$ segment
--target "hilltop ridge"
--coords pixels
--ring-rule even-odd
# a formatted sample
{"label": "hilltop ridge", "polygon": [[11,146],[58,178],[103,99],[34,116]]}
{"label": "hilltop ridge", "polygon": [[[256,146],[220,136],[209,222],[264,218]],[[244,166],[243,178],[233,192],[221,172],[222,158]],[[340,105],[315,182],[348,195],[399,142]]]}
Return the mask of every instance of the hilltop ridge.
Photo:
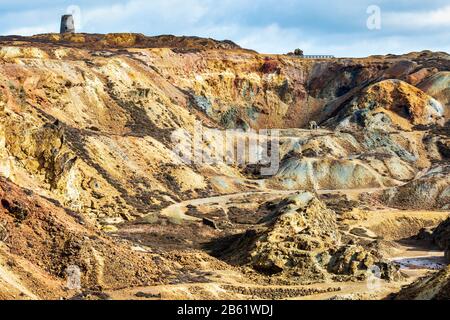
{"label": "hilltop ridge", "polygon": [[192,36],[176,36],[172,35],[146,36],[142,34],[134,33],[86,34],[88,33],[69,33],[63,34],[52,33],[48,34],[40,34],[28,37],[20,36],[0,36],[0,43],[20,45],[22,43],[32,43],[36,45],[56,45],[70,47],[76,47],[90,49],[141,48],[167,48],[189,50],[211,49],[230,50],[236,50],[241,49],[238,45],[229,40],[220,41],[209,38],[203,38]]}

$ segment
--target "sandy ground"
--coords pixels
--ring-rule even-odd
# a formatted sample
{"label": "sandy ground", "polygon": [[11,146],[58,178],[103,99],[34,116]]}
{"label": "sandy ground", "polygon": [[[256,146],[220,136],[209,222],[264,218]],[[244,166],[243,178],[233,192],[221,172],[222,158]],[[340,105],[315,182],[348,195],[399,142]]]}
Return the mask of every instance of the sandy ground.
{"label": "sandy ground", "polygon": [[[402,287],[431,272],[435,272],[444,266],[443,253],[435,251],[425,251],[422,247],[402,246],[398,256],[393,256],[389,258],[396,262],[409,261],[402,266],[402,271],[409,276],[404,281],[396,282],[389,282],[377,279],[360,282],[332,282],[301,286],[293,286],[261,285],[247,284],[244,276],[240,273],[231,271],[215,272],[210,277],[210,282],[204,283],[168,285],[137,288],[107,292],[112,299],[123,300],[131,299],[136,300],[183,299],[195,300],[200,299],[258,299],[269,300],[274,299],[297,300],[318,300],[339,299],[343,300],[350,299],[378,300],[388,298],[390,294],[398,292]],[[239,293],[240,291],[252,293],[253,295]]]}
{"label": "sandy ground", "polygon": [[[354,221],[349,223],[349,229],[356,228],[366,229],[368,238],[381,236],[386,240],[393,240],[396,246],[390,250],[389,259],[400,264],[402,272],[408,276],[404,281],[390,283],[379,279],[373,279],[362,282],[329,282],[304,286],[259,285],[250,282],[240,270],[217,270],[205,268],[210,274],[204,283],[183,283],[159,286],[128,289],[108,292],[112,299],[263,299],[288,299],[311,300],[336,299],[368,299],[377,300],[387,298],[390,294],[398,292],[405,285],[409,284],[430,272],[435,272],[445,266],[444,253],[419,242],[406,242],[399,240],[417,233],[417,228],[426,225],[435,225],[449,217],[449,212],[423,211],[384,209],[366,212],[366,218],[361,221]],[[209,213],[219,208],[226,212],[229,208],[246,202],[256,204],[291,194],[297,191],[287,191],[269,190],[260,192],[248,192],[186,201],[169,206],[161,211],[161,215],[174,220],[181,224],[185,222],[202,221],[199,217],[190,216],[188,212],[190,207],[196,207],[207,218]],[[351,190],[319,191],[318,194],[345,194],[351,199],[357,199],[361,193],[380,191],[378,188],[368,190]],[[134,232],[139,233],[140,226],[134,226]]]}

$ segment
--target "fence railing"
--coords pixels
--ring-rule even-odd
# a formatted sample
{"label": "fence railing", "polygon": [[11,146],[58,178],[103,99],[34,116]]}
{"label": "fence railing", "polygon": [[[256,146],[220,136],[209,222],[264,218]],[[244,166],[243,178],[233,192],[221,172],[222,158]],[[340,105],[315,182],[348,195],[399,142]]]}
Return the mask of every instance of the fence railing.
{"label": "fence railing", "polygon": [[336,57],[332,55],[301,55],[303,56],[299,56],[299,58],[308,59],[332,59]]}

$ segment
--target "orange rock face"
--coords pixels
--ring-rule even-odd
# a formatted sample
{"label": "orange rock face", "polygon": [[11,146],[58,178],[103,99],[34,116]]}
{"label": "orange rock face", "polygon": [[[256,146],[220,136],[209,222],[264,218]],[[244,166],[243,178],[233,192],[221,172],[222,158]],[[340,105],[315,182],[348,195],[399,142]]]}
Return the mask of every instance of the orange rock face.
{"label": "orange rock face", "polygon": [[363,99],[359,102],[365,105],[374,103],[374,109],[381,108],[389,110],[410,121],[415,125],[421,124],[423,125],[432,123],[444,115],[444,111],[443,106],[421,90],[404,82],[398,81],[391,81],[387,80],[376,84],[368,88],[362,95]]}

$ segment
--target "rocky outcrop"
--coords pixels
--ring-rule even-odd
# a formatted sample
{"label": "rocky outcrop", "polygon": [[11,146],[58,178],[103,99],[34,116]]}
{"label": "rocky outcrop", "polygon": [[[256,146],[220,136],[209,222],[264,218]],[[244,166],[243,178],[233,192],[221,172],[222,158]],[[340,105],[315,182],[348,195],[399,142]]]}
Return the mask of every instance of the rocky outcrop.
{"label": "rocky outcrop", "polygon": [[178,37],[171,35],[166,35],[151,37],[146,36],[142,34],[129,33],[91,34],[69,33],[67,34],[42,34],[31,37],[9,36],[4,36],[0,37],[0,42],[7,43],[15,43],[23,41],[28,42],[32,42],[37,46],[44,44],[53,44],[66,47],[73,47],[95,49],[99,50],[103,49],[126,48],[159,48],[163,47],[177,49],[181,51],[204,50],[208,49],[233,50],[237,50],[241,47],[229,40],[223,41],[219,41],[211,39],[204,39],[196,37]]}
{"label": "rocky outcrop", "polygon": [[379,188],[383,186],[395,185],[395,181],[384,178],[371,168],[367,166],[362,162],[357,160],[308,159],[301,159],[291,158],[283,161],[277,177],[285,188],[291,189],[326,190],[369,188]]}
{"label": "rocky outcrop", "polygon": [[396,300],[450,300],[450,267],[448,267],[437,273],[427,276],[418,280],[413,284],[402,289],[400,293],[395,296]]}
{"label": "rocky outcrop", "polygon": [[[1,178],[0,183],[0,216],[1,226],[0,231],[8,230],[0,239],[0,260],[9,262],[9,273],[19,275],[22,279],[22,286],[30,289],[37,296],[42,298],[57,299],[72,294],[81,288],[99,290],[117,289],[126,286],[155,284],[161,282],[161,266],[157,267],[151,256],[133,251],[128,245],[107,237],[89,224],[80,216],[73,212],[65,211],[30,191],[26,193],[17,186]],[[62,290],[68,283],[68,270],[76,271],[78,279],[73,279],[76,287],[68,288],[66,292]],[[27,261],[27,268],[21,263]],[[13,293],[16,288],[10,289]],[[34,270],[32,274],[28,272]]]}
{"label": "rocky outcrop", "polygon": [[365,279],[368,277],[372,277],[389,281],[397,281],[403,279],[403,275],[400,271],[400,267],[394,263],[382,258],[379,253],[374,250],[367,249],[360,245],[352,245],[352,244],[340,248],[333,254],[328,265],[328,271],[337,275],[345,275]]}
{"label": "rocky outcrop", "polygon": [[302,192],[295,195],[267,205],[271,213],[261,221],[261,225],[256,229],[247,231],[226,249],[225,259],[243,264],[247,264],[261,273],[284,278],[295,279],[301,282],[317,282],[332,278],[349,279],[365,279],[372,274],[383,280],[397,280],[401,277],[398,266],[385,260],[373,250],[357,245],[342,245],[341,240],[341,233],[337,224],[335,212],[330,209],[311,192]]}
{"label": "rocky outcrop", "polygon": [[417,85],[419,89],[420,89],[436,99],[442,103],[445,107],[444,111],[447,119],[449,118],[450,114],[450,71],[442,71],[444,72],[439,72],[427,78],[426,78]]}
{"label": "rocky outcrop", "polygon": [[328,266],[328,271],[332,273],[332,274],[366,278],[371,275],[380,279],[391,281],[395,281],[401,279],[402,277],[399,266],[381,258],[377,252],[366,249],[364,247],[357,245],[349,245],[340,248],[332,256]]}
{"label": "rocky outcrop", "polygon": [[385,191],[382,196],[382,200],[389,205],[403,208],[420,209],[443,209],[448,210],[450,201],[450,181],[449,166],[440,166],[432,169],[423,176],[413,181],[401,186]]}
{"label": "rocky outcrop", "polygon": [[278,205],[269,219],[267,230],[256,236],[254,248],[250,252],[250,264],[257,270],[264,273],[275,274],[283,272],[295,273],[304,276],[306,280],[324,276],[322,267],[326,262],[326,255],[327,249],[339,245],[340,237],[337,229],[335,213],[324,206],[312,193],[304,192],[284,200]]}
{"label": "rocky outcrop", "polygon": [[415,147],[422,143],[418,137],[401,133],[391,133],[375,130],[365,130],[357,133],[337,133],[326,132],[313,136],[307,135],[303,138],[293,138],[282,144],[282,159],[278,173],[270,181],[276,186],[291,189],[326,190],[393,187],[410,181],[415,178],[419,168],[425,167],[429,163],[427,159],[430,155],[421,148]]}
{"label": "rocky outcrop", "polygon": [[443,250],[445,250],[446,257],[449,262],[450,262],[450,255],[449,257],[450,249],[450,218],[440,224],[433,232],[431,235],[431,240]]}
{"label": "rocky outcrop", "polygon": [[399,80],[385,80],[372,85],[358,93],[349,103],[342,107],[342,110],[336,118],[328,121],[328,123],[337,123],[337,128],[341,129],[350,129],[352,125],[361,126],[365,128],[387,130],[391,127],[406,130],[411,130],[411,126],[418,125],[425,125],[444,124],[445,108],[440,102],[413,86]]}

